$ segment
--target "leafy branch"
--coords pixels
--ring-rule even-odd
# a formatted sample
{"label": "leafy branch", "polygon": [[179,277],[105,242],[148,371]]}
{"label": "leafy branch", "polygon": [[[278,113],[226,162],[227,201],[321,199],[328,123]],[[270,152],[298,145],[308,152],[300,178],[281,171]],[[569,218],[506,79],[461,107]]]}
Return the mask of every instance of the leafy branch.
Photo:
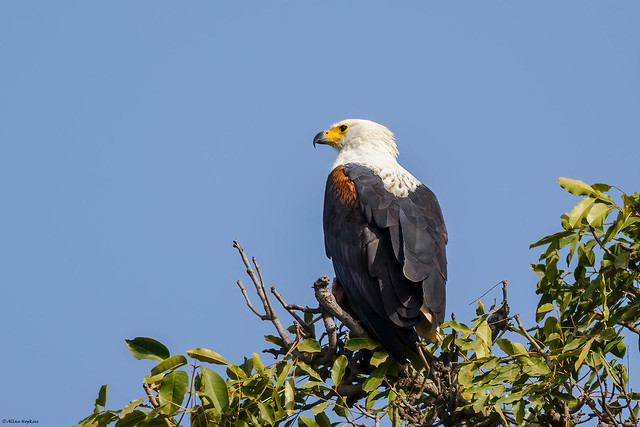
{"label": "leafy branch", "polygon": [[328,276],[320,277],[313,285],[317,307],[289,304],[273,285],[269,290],[256,259],[248,257],[238,242],[233,241],[256,293],[252,298],[241,281],[236,282],[251,313],[272,324],[276,335],[264,336],[269,346],[262,351],[276,358],[269,365],[256,353],[234,365],[212,350],[197,348],[172,356],[164,345],[150,338],[139,337],[126,342],[133,357],[156,360],[157,364],[143,380],[144,395],[118,410],[106,409],[107,385],[101,386],[93,413],[78,423],[82,426],[178,426],[187,415],[191,426],[291,425],[329,427],[335,419],[352,426],[379,426],[386,418],[393,426],[470,426],[525,425],[575,426],[596,420],[602,425],[627,427],[637,425],[640,395],[629,388],[628,370],[624,363],[626,348],[623,330],[640,341],[639,261],[640,247],[640,195],[622,193],[617,203],[608,192],[614,187],[560,178],[561,187],[580,198],[575,207],[560,218],[563,230],[539,240],[530,247],[543,247],[539,262],[530,267],[539,277],[537,285],[538,301],[534,326],[527,328],[518,313],[510,317],[506,281],[501,282],[503,298],[487,309],[479,299],[475,318],[463,323],[453,317],[442,325],[444,340],[434,344],[418,343],[418,353],[409,355],[411,362],[403,365],[392,358],[333,297]]}

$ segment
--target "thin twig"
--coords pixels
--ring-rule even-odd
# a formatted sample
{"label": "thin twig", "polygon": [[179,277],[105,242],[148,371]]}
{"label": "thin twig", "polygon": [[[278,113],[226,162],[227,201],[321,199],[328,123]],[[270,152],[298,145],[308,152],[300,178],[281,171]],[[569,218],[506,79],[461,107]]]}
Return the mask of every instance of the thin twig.
{"label": "thin twig", "polygon": [[285,310],[287,310],[290,314],[297,322],[304,326],[306,323],[301,317],[290,308],[288,304],[286,304],[282,296],[277,291],[274,285],[271,288],[271,292],[281,304]]}
{"label": "thin twig", "polygon": [[470,302],[469,305],[473,304],[474,302],[478,301],[483,297],[489,293],[494,289],[501,284],[503,284],[503,292],[506,292],[506,288],[505,290],[506,284],[506,280],[504,280],[497,283],[484,293],[477,298]]}
{"label": "thin twig", "polygon": [[610,250],[610,249],[603,244],[593,227],[590,227],[590,230],[596,241],[601,248],[611,256],[614,258],[618,257]]}
{"label": "thin twig", "polygon": [[243,295],[248,306],[251,310],[257,316],[262,320],[270,320],[269,316],[261,314],[253,305],[242,282],[238,279],[237,283]]}
{"label": "thin twig", "polygon": [[[143,387],[150,401],[154,408],[158,408],[160,405],[154,395],[151,389],[148,384],[144,383],[143,382]],[[163,420],[166,426],[169,427],[174,427],[174,425],[168,415],[161,413],[163,416]]]}
{"label": "thin twig", "polygon": [[255,256],[252,259],[253,264],[255,267],[259,281],[261,293],[265,296],[265,300],[264,301],[267,308],[267,314],[273,315],[274,312],[269,299],[266,293],[266,289],[264,281],[262,275],[260,267],[257,263]]}
{"label": "thin twig", "polygon": [[[191,390],[194,390],[194,386],[196,375],[196,371],[199,367],[197,365],[193,365],[191,376],[188,396],[186,404],[183,406],[188,409],[192,398],[194,394]],[[184,412],[177,421],[177,425],[179,426],[187,412]]]}
{"label": "thin twig", "polygon": [[547,353],[543,351],[536,341],[529,334],[520,321],[519,314],[516,314],[514,317],[518,324],[520,330],[534,347],[539,355],[542,356],[545,362],[550,369],[553,370],[553,364],[550,359]]}
{"label": "thin twig", "polygon": [[251,279],[256,289],[258,295],[262,301],[264,306],[265,312],[267,316],[271,316],[273,314],[264,289],[259,279],[255,273],[253,269],[243,248],[242,248],[237,240],[233,240],[233,245],[238,251],[246,268],[246,273]]}
{"label": "thin twig", "polygon": [[259,273],[258,277],[255,273],[243,249],[237,240],[234,240],[233,245],[238,251],[245,265],[247,273],[252,280],[256,289],[256,291],[263,304],[265,311],[265,315],[260,314],[251,303],[244,287],[240,281],[238,281],[238,286],[240,287],[243,294],[248,305],[253,312],[263,320],[269,320],[274,326],[285,344],[287,349],[291,349],[293,345],[293,341],[288,334],[274,310],[271,307],[257,262],[253,259],[254,264]]}

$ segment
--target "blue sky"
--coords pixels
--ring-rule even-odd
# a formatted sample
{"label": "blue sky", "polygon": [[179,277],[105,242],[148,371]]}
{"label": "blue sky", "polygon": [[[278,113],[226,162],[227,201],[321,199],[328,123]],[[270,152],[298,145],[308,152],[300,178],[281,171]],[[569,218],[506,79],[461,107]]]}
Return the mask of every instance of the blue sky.
{"label": "blue sky", "polygon": [[[536,277],[527,266],[539,256],[528,244],[560,229],[559,217],[577,201],[557,187],[558,176],[614,184],[629,192],[639,191],[640,81],[640,3],[629,1],[453,2],[411,1],[395,3],[279,0],[268,2],[155,2],[7,1],[0,3],[0,171],[1,343],[0,418],[33,418],[45,426],[71,425],[90,413],[100,385],[109,383],[109,406],[116,408],[142,395],[141,380],[154,363],[132,359],[123,343],[126,338],[149,335],[163,342],[176,354],[195,347],[210,347],[234,362],[264,347],[262,335],[273,332],[249,312],[234,282],[246,277],[231,240],[238,238],[250,255],[256,255],[269,285],[275,285],[290,303],[313,304],[311,285],[316,278],[333,272],[324,254],[321,215],[325,179],[335,154],[327,147],[312,148],[313,135],[342,118],[366,118],[385,124],[396,134],[402,164],[437,193],[450,231],[448,309],[464,322],[475,314],[471,301],[500,280],[509,280],[511,310],[533,324]],[[631,377],[639,378],[640,356],[630,352]],[[484,299],[500,298],[498,290]]]}

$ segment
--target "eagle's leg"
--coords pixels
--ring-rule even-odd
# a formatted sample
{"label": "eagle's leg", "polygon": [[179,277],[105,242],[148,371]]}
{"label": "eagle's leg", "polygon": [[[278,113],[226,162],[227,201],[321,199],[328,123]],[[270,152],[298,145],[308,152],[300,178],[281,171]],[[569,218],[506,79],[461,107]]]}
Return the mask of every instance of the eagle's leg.
{"label": "eagle's leg", "polygon": [[332,288],[332,293],[337,302],[340,307],[356,320],[359,320],[357,316],[354,313],[350,306],[343,288],[337,277],[335,277],[333,281]]}

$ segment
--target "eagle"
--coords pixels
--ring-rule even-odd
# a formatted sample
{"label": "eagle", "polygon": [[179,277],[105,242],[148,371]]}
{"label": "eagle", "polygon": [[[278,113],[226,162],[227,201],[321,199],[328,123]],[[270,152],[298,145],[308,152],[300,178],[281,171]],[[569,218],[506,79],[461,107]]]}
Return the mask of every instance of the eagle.
{"label": "eagle", "polygon": [[361,322],[364,326],[397,361],[406,363],[407,348],[415,352],[419,336],[433,342],[440,338],[438,326],[445,320],[447,265],[445,248],[448,236],[440,206],[434,193],[406,170],[397,161],[398,151],[393,133],[383,125],[368,120],[348,119],[336,123],[314,136],[313,145],[324,144],[333,147],[338,153],[327,180],[324,199],[323,224],[326,254],[332,261],[336,276],[333,286],[333,292],[339,304]]}

